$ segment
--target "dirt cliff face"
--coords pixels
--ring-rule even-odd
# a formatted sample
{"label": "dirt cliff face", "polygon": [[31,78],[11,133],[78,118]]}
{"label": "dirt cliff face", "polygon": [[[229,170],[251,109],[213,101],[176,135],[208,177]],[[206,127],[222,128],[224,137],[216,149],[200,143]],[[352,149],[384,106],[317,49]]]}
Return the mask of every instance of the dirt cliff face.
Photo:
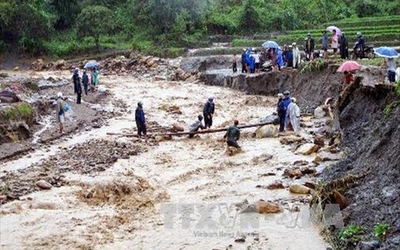
{"label": "dirt cliff face", "polygon": [[[385,116],[384,109],[399,98],[391,87],[386,85],[378,85],[374,87],[359,87],[348,96],[349,101],[341,107],[340,121],[343,132],[343,147],[347,149],[349,155],[324,174],[327,181],[345,177],[350,174],[358,175],[367,174],[364,178],[358,181],[358,185],[344,193],[349,200],[351,205],[342,211],[347,225],[353,224],[366,226],[368,232],[372,232],[374,226],[378,223],[385,223],[391,226],[393,231],[379,249],[400,249],[400,184],[399,180],[400,174],[400,153],[399,149],[400,137],[400,108],[394,108],[390,114]],[[366,240],[375,240],[372,236],[365,234]]]}

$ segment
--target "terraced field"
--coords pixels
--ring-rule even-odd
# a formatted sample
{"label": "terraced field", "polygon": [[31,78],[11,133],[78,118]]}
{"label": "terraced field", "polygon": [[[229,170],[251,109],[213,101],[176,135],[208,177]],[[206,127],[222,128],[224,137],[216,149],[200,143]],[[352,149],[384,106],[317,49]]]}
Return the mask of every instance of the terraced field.
{"label": "terraced field", "polygon": [[283,31],[279,34],[274,35],[266,34],[260,34],[254,35],[251,39],[247,38],[243,39],[234,39],[229,48],[218,48],[196,51],[193,55],[209,55],[226,54],[241,53],[241,49],[244,47],[261,47],[261,44],[266,40],[273,40],[282,45],[287,44],[291,44],[294,42],[302,46],[308,32],[311,33],[315,40],[317,49],[321,47],[320,43],[321,31],[332,25],[339,27],[346,35],[349,41],[349,47],[351,48],[356,41],[356,33],[361,31],[364,36],[366,43],[375,47],[385,46],[400,47],[400,15],[395,16],[361,18],[345,19],[328,23],[322,24],[314,29],[304,30]]}

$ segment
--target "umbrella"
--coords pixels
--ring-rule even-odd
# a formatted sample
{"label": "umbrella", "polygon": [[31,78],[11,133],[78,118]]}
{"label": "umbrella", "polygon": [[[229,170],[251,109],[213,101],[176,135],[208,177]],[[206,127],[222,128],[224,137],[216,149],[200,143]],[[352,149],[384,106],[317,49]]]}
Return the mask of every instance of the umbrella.
{"label": "umbrella", "polygon": [[339,67],[337,71],[339,72],[350,71],[348,72],[357,70],[361,68],[361,66],[358,62],[354,61],[347,61],[345,62]]}
{"label": "umbrella", "polygon": [[90,61],[86,63],[84,67],[85,68],[92,68],[97,66],[100,64],[96,61]]}
{"label": "umbrella", "polygon": [[399,55],[395,49],[390,47],[379,47],[374,50],[374,53],[381,57],[390,58],[395,58],[399,57]]}
{"label": "umbrella", "polygon": [[343,35],[342,34],[342,32],[338,27],[334,26],[328,26],[326,30],[330,32],[331,32],[335,29],[336,30],[336,34],[339,36]]}
{"label": "umbrella", "polygon": [[261,45],[265,48],[273,48],[278,49],[279,47],[279,45],[274,41],[267,41],[265,42]]}

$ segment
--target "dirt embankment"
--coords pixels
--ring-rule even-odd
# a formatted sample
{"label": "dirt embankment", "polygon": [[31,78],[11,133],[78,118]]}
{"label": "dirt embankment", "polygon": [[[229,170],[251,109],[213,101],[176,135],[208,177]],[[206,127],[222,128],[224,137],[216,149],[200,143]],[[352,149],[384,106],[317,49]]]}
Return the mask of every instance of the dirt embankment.
{"label": "dirt embankment", "polygon": [[326,181],[342,179],[350,175],[366,175],[359,179],[356,186],[347,190],[344,194],[350,205],[342,211],[344,220],[346,225],[361,225],[366,227],[366,233],[361,237],[365,241],[374,241],[378,240],[369,232],[374,232],[374,226],[380,223],[388,224],[392,229],[383,243],[367,243],[376,247],[367,249],[400,249],[400,243],[400,184],[399,180],[400,174],[400,153],[398,148],[400,140],[400,108],[393,107],[390,111],[387,107],[400,99],[395,93],[393,86],[383,85],[378,85],[374,87],[357,86],[346,96],[347,100],[340,108],[340,121],[343,132],[343,147],[347,149],[348,155],[331,169],[325,171],[324,177]]}

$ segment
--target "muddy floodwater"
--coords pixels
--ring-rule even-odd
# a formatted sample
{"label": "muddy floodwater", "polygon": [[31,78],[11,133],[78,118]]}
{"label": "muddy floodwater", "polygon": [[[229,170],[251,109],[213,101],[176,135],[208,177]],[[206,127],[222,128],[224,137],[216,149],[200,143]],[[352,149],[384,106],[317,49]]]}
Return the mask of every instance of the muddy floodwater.
{"label": "muddy floodwater", "polygon": [[[0,164],[1,176],[27,169],[31,166],[45,164],[47,168],[59,168],[57,162],[48,159],[67,160],[79,154],[74,148],[79,145],[96,148],[96,143],[89,143],[94,140],[110,140],[127,148],[131,146],[139,147],[140,153],[119,159],[104,170],[86,174],[65,170],[62,174],[66,184],[59,187],[32,193],[0,206],[0,245],[3,250],[29,249],[217,249],[323,250],[328,246],[319,233],[320,228],[310,222],[308,201],[311,195],[293,195],[286,189],[271,190],[264,187],[280,179],[286,186],[295,182],[316,181],[305,177],[298,180],[282,179],[284,169],[300,161],[312,162],[313,156],[296,155],[290,145],[282,145],[278,137],[258,139],[251,136],[255,128],[243,129],[240,144],[244,151],[231,157],[226,154],[226,146],[222,138],[224,133],[203,134],[192,139],[185,137],[175,137],[171,140],[154,141],[110,134],[132,134],[136,128],[134,118],[137,101],[142,101],[148,123],[155,123],[163,127],[170,127],[177,122],[184,125],[185,131],[201,112],[207,97],[214,96],[216,105],[214,128],[227,127],[237,118],[241,124],[258,123],[261,119],[275,111],[276,97],[249,95],[230,89],[204,85],[200,83],[157,81],[150,78],[137,79],[127,76],[101,76],[101,82],[111,93],[114,99],[122,99],[128,107],[125,113],[109,120],[106,126],[63,137],[47,145],[38,144],[37,149],[20,158]],[[281,203],[283,212],[274,214],[239,213],[242,204],[251,204],[261,199]],[[69,72],[46,72],[45,75],[69,76]],[[301,137],[312,138],[305,129]],[[100,108],[113,109],[111,102]],[[44,126],[56,126],[45,121]]]}

